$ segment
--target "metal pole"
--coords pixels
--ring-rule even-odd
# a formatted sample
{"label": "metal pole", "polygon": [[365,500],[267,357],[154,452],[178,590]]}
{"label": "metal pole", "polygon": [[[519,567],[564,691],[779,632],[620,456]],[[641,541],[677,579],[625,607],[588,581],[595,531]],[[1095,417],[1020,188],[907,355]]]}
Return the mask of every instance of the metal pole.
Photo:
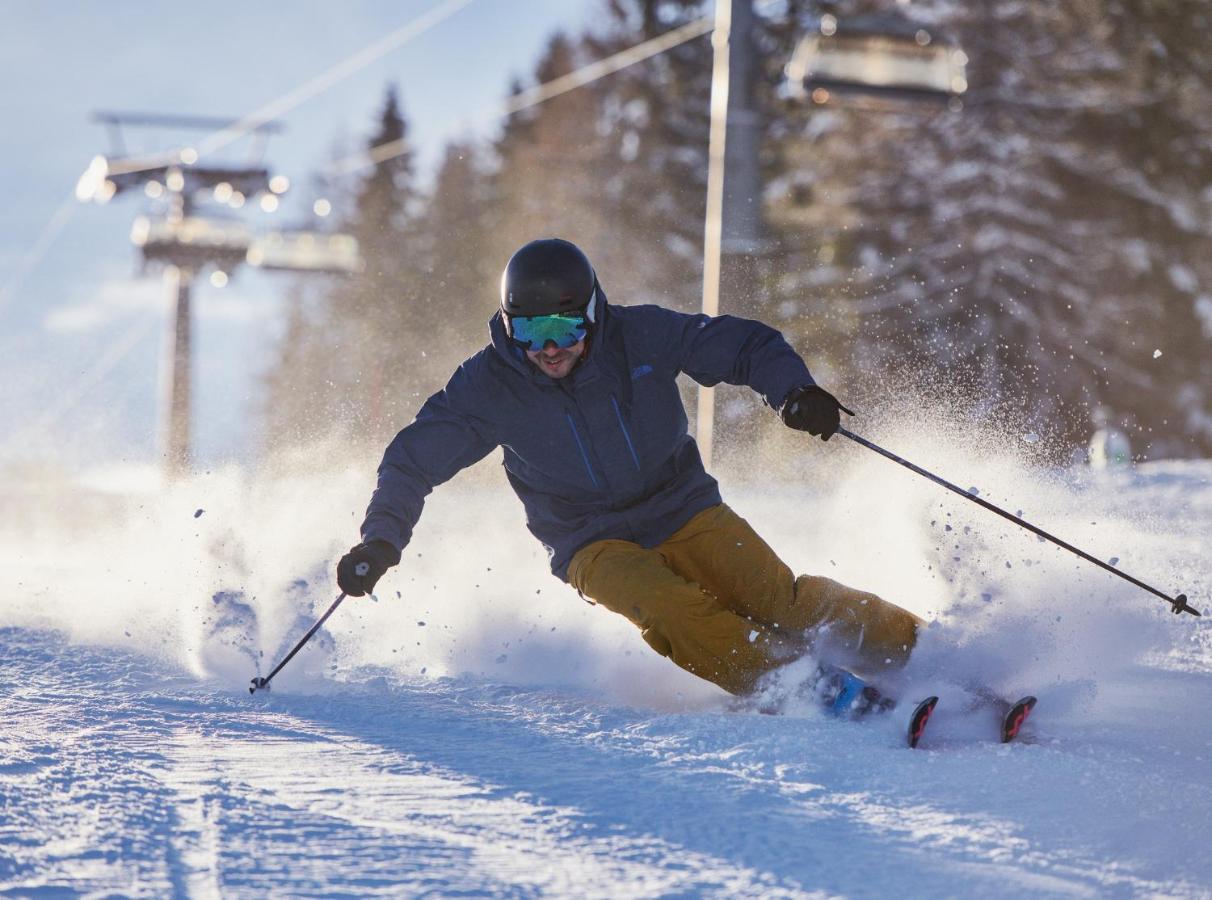
{"label": "metal pole", "polygon": [[729,269],[739,262],[750,262],[762,245],[762,213],[759,157],[762,117],[755,105],[753,88],[756,70],[753,35],[755,16],[751,0],[731,0],[732,6],[729,40],[728,86],[723,198],[723,217],[721,231],[722,253],[721,275],[726,289],[724,293],[731,300],[748,300],[748,296],[732,296],[727,289],[753,290],[751,265],[744,266],[743,280],[730,284]]}
{"label": "metal pole", "polygon": [[[712,33],[713,57],[713,71],[711,89],[706,210],[704,233],[702,313],[711,316],[718,315],[722,243],[722,233],[729,84],[729,43],[733,0],[716,0],[714,29]],[[697,443],[705,466],[710,467],[713,455],[714,389],[700,386],[698,393],[697,416]]]}
{"label": "metal pole", "polygon": [[843,427],[839,427],[838,433],[863,446],[874,451],[949,490],[1009,520],[1042,538],[1055,544],[1170,603],[1175,614],[1183,612],[1199,617],[1201,613],[1189,605],[1187,596],[1181,593],[1172,598],[1159,590],[1125,573],[1020,518],[877,445],[851,432]]}
{"label": "metal pole", "polygon": [[[270,682],[277,673],[295,656],[346,598],[346,594],[342,592],[319,619],[295,646],[273,669],[266,678],[254,677],[251,681],[250,694],[254,694],[256,690],[268,688]],[[360,570],[358,574],[365,574]],[[359,564],[359,570],[362,565],[367,564]]]}
{"label": "metal pole", "polygon": [[[761,122],[752,97],[754,62],[752,35],[754,16],[752,0],[717,0],[712,41],[714,47],[706,216],[704,234],[704,274],[702,311],[709,316],[719,315],[721,288],[732,303],[750,298],[754,287],[754,257],[761,245],[761,191],[758,158]],[[709,467],[713,458],[714,389],[700,387],[698,399],[697,440],[704,464]]]}
{"label": "metal pole", "polygon": [[166,473],[171,480],[188,474],[191,464],[191,284],[193,273],[188,268],[171,266],[166,269],[165,280],[174,309],[168,365],[167,408],[165,416],[165,437],[164,441]]}

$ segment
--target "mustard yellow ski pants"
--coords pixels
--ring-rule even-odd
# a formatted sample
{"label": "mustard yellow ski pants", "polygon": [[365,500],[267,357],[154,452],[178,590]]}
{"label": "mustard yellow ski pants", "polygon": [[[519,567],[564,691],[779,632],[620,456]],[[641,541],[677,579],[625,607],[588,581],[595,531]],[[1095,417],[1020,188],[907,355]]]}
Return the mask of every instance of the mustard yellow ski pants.
{"label": "mustard yellow ski pants", "polygon": [[795,576],[742,517],[723,504],[701,511],[670,538],[652,550],[624,540],[605,540],[586,545],[570,561],[569,580],[584,596],[634,622],[649,646],[686,670],[735,694],[751,693],[760,677],[814,647],[827,651],[831,660],[868,679],[905,664],[914,646],[920,618],[872,594],[854,590],[825,577]]}

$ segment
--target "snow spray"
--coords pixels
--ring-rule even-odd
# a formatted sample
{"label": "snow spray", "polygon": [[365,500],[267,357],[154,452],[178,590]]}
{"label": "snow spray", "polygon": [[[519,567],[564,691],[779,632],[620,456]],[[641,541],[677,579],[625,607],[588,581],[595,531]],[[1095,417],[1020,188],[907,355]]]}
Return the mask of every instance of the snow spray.
{"label": "snow spray", "polygon": [[[170,485],[109,486],[94,474],[34,493],[26,486],[4,486],[7,515],[0,549],[0,624],[58,630],[78,642],[122,647],[166,661],[193,675],[243,693],[252,674],[265,675],[335,596],[334,562],[353,543],[374,483],[375,459],[360,459],[337,471],[301,473],[219,468]],[[1083,699],[1148,659],[1209,658],[1207,629],[1180,629],[1164,608],[1149,608],[1132,588],[872,455],[836,441],[807,443],[813,463],[794,484],[752,481],[753,472],[718,472],[724,496],[798,573],[822,574],[907,607],[930,622],[905,676],[938,694],[940,681],[1050,694],[1047,708],[1057,709],[1057,693]],[[347,602],[274,682],[276,691],[319,691],[382,674],[404,681],[465,677],[505,685],[547,686],[660,710],[724,708],[727,696],[650,651],[627,620],[591,605],[549,574],[545,550],[527,533],[522,512],[492,457],[433,493],[402,562],[377,585],[378,602],[362,597]],[[960,473],[986,496],[1135,572],[1171,571],[1200,596],[1212,581],[1197,538],[1212,520],[1212,467],[1207,463],[1159,463],[1120,472],[1041,468],[1026,445],[986,425],[884,417],[872,434],[941,473]]]}

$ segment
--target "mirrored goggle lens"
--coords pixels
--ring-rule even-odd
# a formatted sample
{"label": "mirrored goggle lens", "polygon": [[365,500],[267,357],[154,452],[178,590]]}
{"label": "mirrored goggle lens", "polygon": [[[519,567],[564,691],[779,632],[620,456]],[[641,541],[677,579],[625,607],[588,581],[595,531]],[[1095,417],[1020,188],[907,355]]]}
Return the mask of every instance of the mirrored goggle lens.
{"label": "mirrored goggle lens", "polygon": [[549,342],[554,342],[557,348],[564,349],[572,346],[585,338],[587,333],[586,318],[582,315],[555,314],[555,315],[528,317],[511,317],[512,338],[529,350],[542,350]]}

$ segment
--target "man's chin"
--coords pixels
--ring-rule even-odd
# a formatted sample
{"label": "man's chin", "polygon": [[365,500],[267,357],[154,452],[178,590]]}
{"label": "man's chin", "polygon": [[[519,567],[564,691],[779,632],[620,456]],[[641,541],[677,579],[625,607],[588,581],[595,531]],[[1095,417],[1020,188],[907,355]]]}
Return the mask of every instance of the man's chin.
{"label": "man's chin", "polygon": [[565,376],[571,368],[570,364],[571,360],[567,357],[562,357],[553,361],[549,361],[545,359],[540,361],[540,370],[551,377],[558,378]]}

